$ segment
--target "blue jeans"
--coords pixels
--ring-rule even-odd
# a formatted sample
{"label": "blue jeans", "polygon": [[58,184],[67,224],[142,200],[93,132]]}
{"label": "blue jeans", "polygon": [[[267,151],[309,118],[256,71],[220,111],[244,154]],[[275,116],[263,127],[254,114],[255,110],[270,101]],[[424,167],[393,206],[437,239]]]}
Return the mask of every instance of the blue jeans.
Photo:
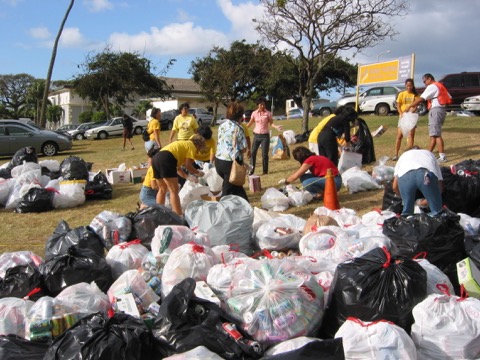
{"label": "blue jeans", "polygon": [[[435,215],[442,210],[442,199],[438,179],[436,175],[424,168],[421,168],[410,171],[398,178],[398,185],[403,204],[403,208],[402,215],[410,215],[414,213],[415,197],[417,190],[421,191],[423,195],[428,202],[429,207],[431,211],[430,215]],[[428,179],[428,184],[425,183],[425,177],[427,173]]]}
{"label": "blue jeans", "polygon": [[144,186],[142,186],[139,197],[141,202],[145,205],[148,206],[152,206],[156,205],[156,199],[157,191],[150,187]]}
{"label": "blue jeans", "polygon": [[157,145],[156,141],[155,141],[150,140],[145,142],[145,149],[147,153],[148,153],[150,149],[154,148],[158,148],[158,143]]}
{"label": "blue jeans", "polygon": [[[300,178],[303,187],[312,194],[315,195],[319,193],[324,193],[326,178],[324,177],[317,177],[312,174],[303,174]],[[334,180],[337,192],[339,191],[342,185],[342,180],[340,175],[334,176]]]}

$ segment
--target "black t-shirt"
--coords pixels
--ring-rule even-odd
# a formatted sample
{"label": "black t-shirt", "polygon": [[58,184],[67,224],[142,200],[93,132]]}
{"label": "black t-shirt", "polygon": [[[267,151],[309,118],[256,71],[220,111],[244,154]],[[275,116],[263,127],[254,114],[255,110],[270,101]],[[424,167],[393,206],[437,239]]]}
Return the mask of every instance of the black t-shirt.
{"label": "black t-shirt", "polygon": [[122,119],[122,123],[123,127],[129,130],[132,130],[133,128],[133,123],[131,118],[129,117],[125,119],[125,118]]}

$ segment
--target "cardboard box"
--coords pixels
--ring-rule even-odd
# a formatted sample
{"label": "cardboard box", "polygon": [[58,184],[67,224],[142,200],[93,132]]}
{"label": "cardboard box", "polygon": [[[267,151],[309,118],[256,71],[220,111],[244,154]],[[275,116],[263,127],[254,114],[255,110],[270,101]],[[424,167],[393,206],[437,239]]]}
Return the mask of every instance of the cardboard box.
{"label": "cardboard box", "polygon": [[148,168],[135,168],[137,169],[132,169],[130,170],[130,174],[131,182],[135,184],[142,183],[144,181]]}
{"label": "cardboard box", "polygon": [[222,196],[215,196],[205,195],[201,195],[201,199],[207,201],[219,201],[221,197]]}
{"label": "cardboard box", "polygon": [[196,287],[194,293],[196,297],[207,300],[214,303],[219,306],[221,306],[220,300],[206,283],[205,281],[197,281],[196,283]]}
{"label": "cardboard box", "polygon": [[463,260],[457,263],[457,272],[460,285],[463,285],[469,296],[475,298],[480,299],[480,271],[469,257]]}
{"label": "cardboard box", "polygon": [[131,174],[130,171],[120,171],[116,168],[112,169],[106,169],[106,175],[109,182],[114,185],[116,184],[125,183],[130,183]]}

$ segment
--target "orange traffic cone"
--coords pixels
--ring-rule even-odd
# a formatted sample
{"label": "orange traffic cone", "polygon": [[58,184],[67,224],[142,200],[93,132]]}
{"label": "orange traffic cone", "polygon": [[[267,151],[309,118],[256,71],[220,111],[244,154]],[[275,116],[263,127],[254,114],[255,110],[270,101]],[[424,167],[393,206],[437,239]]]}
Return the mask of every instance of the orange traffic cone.
{"label": "orange traffic cone", "polygon": [[325,184],[324,195],[324,206],[329,209],[332,210],[336,210],[340,209],[339,201],[338,200],[337,191],[334,180],[334,176],[332,173],[332,169],[328,169],[327,172]]}

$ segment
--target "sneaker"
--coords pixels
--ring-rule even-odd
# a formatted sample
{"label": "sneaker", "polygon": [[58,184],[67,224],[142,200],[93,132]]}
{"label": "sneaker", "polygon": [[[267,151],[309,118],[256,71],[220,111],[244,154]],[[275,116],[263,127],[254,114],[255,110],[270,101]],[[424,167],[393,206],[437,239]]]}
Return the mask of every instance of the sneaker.
{"label": "sneaker", "polygon": [[391,160],[393,161],[397,161],[398,160],[398,156],[396,155],[392,157]]}
{"label": "sneaker", "polygon": [[437,160],[438,163],[444,163],[448,161],[446,156],[442,157],[439,157]]}

